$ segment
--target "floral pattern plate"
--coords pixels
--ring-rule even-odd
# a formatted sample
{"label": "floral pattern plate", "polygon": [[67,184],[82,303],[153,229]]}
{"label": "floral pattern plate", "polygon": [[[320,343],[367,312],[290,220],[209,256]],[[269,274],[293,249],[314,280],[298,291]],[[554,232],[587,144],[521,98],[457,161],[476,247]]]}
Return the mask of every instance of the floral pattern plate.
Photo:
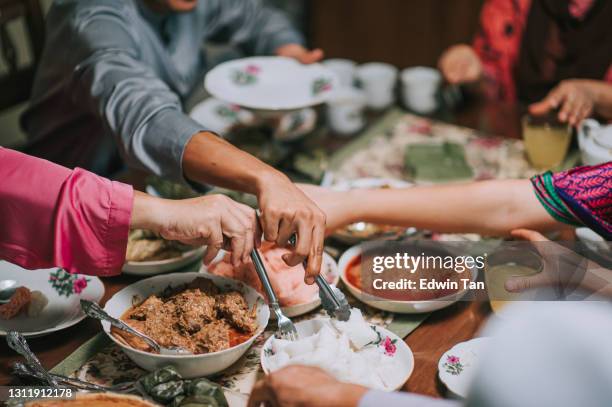
{"label": "floral pattern plate", "polygon": [[1,260],[0,265],[0,280],[14,280],[18,286],[24,286],[32,291],[37,290],[43,293],[48,298],[48,303],[39,316],[35,317],[29,317],[23,312],[13,319],[7,320],[0,320],[0,336],[4,336],[9,331],[19,331],[26,337],[32,337],[41,336],[70,327],[81,321],[85,316],[79,305],[80,298],[92,301],[99,302],[104,294],[104,286],[99,278],[91,276],[84,276],[76,274],[70,274],[61,269],[54,268],[50,269],[28,270]]}
{"label": "floral pattern plate", "polygon": [[217,66],[208,73],[205,79],[205,87],[208,92],[215,97],[226,102],[251,109],[281,111],[295,110],[317,105],[326,102],[337,85],[337,79],[334,73],[322,64],[314,64],[304,65],[291,58],[281,57],[250,57],[226,62]]}
{"label": "floral pattern plate", "polygon": [[189,115],[193,119],[212,131],[224,136],[236,125],[250,125],[255,121],[255,117],[253,113],[247,110],[243,109],[236,105],[224,102],[218,99],[211,97],[193,107]]}
{"label": "floral pattern plate", "polygon": [[489,343],[490,338],[477,338],[464,342],[459,343],[443,354],[438,363],[438,374],[440,379],[446,386],[451,393],[461,398],[466,398],[474,377],[478,364],[479,360]]}

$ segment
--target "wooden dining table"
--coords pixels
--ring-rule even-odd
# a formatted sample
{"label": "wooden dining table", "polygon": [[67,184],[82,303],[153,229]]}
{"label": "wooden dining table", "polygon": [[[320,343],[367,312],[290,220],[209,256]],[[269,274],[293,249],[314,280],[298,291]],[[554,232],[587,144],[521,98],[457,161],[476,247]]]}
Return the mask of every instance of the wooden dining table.
{"label": "wooden dining table", "polygon": [[[404,339],[414,353],[415,369],[411,377],[405,385],[404,390],[434,397],[445,397],[445,390],[437,376],[438,372],[437,365],[442,354],[456,344],[477,336],[491,312],[488,302],[468,301],[461,301],[432,314]],[[520,106],[477,102],[473,102],[458,110],[446,113],[439,118],[448,122],[476,129],[484,133],[511,138],[521,138],[520,111]],[[47,369],[54,367],[101,330],[100,322],[90,319],[86,319],[67,329],[38,338],[28,339],[29,346]],[[6,346],[5,340],[0,340],[0,385],[18,385],[19,381],[10,374],[11,363],[23,359]],[[118,291],[130,284],[139,281],[138,277],[125,275],[102,279],[105,287],[105,294],[101,303],[103,304]],[[335,149],[346,143],[346,139],[329,135],[326,142]],[[142,188],[138,183],[139,176],[134,176],[136,188]]]}

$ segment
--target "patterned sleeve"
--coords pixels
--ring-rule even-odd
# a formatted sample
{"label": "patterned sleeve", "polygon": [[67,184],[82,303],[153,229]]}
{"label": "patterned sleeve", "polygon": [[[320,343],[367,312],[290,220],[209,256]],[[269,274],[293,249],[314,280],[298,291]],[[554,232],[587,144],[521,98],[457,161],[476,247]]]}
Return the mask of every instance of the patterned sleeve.
{"label": "patterned sleeve", "polygon": [[537,197],[548,212],[556,219],[561,222],[577,226],[587,226],[608,240],[612,240],[612,162],[589,167],[579,167],[554,174],[548,172],[531,179]]}

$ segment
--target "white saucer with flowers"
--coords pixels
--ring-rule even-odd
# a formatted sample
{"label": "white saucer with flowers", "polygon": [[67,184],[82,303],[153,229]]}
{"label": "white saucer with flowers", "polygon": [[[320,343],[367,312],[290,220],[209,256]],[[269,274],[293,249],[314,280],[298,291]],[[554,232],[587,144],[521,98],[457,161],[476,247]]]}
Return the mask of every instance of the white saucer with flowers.
{"label": "white saucer with flowers", "polygon": [[461,398],[466,398],[479,363],[479,359],[490,342],[490,338],[476,338],[471,340],[459,343],[444,353],[438,363],[438,374],[441,381],[448,389],[453,394]]}

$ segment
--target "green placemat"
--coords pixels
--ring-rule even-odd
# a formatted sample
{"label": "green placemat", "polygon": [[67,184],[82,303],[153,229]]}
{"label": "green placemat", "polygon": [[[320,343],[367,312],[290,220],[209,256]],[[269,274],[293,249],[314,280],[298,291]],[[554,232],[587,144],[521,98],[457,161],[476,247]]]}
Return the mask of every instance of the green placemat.
{"label": "green placemat", "polygon": [[93,357],[104,348],[110,344],[111,340],[102,332],[100,332],[83,344],[61,362],[50,370],[53,373],[66,376],[70,375],[84,365],[86,361]]}

